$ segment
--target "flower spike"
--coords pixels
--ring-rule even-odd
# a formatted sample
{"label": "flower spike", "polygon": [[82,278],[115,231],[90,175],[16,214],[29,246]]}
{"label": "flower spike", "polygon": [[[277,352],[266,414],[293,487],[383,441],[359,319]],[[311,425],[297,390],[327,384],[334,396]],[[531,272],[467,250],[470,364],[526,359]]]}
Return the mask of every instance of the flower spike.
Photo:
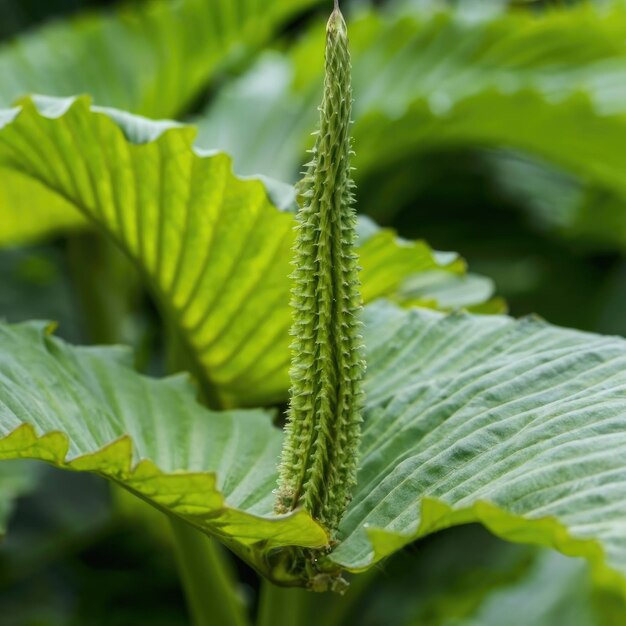
{"label": "flower spike", "polygon": [[302,506],[328,530],[332,540],[348,505],[355,482],[360,431],[361,382],[364,369],[361,345],[359,314],[361,307],[358,258],[355,252],[356,220],[350,161],[353,153],[350,132],[352,103],[351,68],[346,25],[336,0],[327,26],[324,93],[320,111],[320,123],[312,158],[300,187],[303,206],[298,213],[292,296],[293,325],[292,333],[291,398],[277,492],[276,511],[283,514]]}

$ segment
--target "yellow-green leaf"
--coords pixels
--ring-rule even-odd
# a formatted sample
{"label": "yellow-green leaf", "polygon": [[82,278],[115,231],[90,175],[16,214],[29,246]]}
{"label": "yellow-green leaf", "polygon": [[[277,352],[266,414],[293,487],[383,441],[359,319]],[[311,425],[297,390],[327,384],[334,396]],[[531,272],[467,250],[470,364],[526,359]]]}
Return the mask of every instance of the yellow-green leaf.
{"label": "yellow-green leaf", "polygon": [[[294,215],[275,208],[262,181],[238,178],[231,173],[231,159],[222,153],[201,153],[193,148],[194,128],[170,122],[154,122],[115,110],[91,107],[87,98],[25,100],[21,107],[0,112],[0,168],[15,175],[2,180],[24,201],[3,206],[0,192],[0,240],[10,237],[11,220],[2,219],[5,214],[27,215],[33,206],[46,206],[51,194],[71,206],[78,220],[86,219],[110,235],[144,273],[164,313],[175,324],[199,364],[204,379],[224,404],[264,404],[285,399],[288,389],[290,264],[294,237]],[[464,264],[455,254],[437,255],[423,243],[399,241],[391,231],[373,229],[370,224],[364,233],[361,254],[363,293],[366,300],[394,293],[402,278],[415,272],[443,268],[456,273],[464,271]]]}

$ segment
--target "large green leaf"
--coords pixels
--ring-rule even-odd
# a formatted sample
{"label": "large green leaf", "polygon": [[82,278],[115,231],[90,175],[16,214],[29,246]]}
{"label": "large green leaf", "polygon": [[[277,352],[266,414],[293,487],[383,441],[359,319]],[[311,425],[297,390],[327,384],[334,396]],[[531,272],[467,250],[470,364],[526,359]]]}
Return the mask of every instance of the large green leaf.
{"label": "large green leaf", "polygon": [[[436,626],[512,626],[554,626],[561,623],[571,626],[608,626],[620,623],[624,618],[624,612],[605,606],[594,597],[593,589],[584,564],[549,551],[542,551],[536,555],[528,568],[520,578],[485,595],[479,605],[469,614],[460,618],[440,618]],[[419,626],[421,622],[415,621],[412,626]],[[523,610],[515,609],[524,606]]]}
{"label": "large green leaf", "polygon": [[118,8],[112,12],[92,13],[46,25],[0,47],[0,106],[9,106],[19,97],[32,93],[67,96],[88,92],[100,105],[116,106],[130,111],[158,117],[178,117],[202,91],[218,69],[234,54],[239,56],[267,41],[279,26],[318,0],[270,0],[260,3],[255,0],[177,0],[148,0]]}
{"label": "large green leaf", "polygon": [[343,541],[331,556],[332,560],[354,570],[364,569],[418,537],[454,524],[479,521],[505,539],[551,546],[569,555],[583,556],[591,561],[597,578],[626,592],[626,532],[624,528],[626,480],[626,341],[562,329],[533,318],[517,321],[512,318],[463,314],[444,315],[419,309],[407,311],[382,301],[367,308],[365,341],[368,348],[367,407],[357,492],[339,531]]}
{"label": "large green leaf", "polygon": [[[475,524],[444,531],[389,559],[377,577],[368,576],[373,593],[365,593],[355,609],[341,624],[358,624],[362,626],[494,626],[556,626],[562,624],[569,626],[616,626],[624,620],[624,603],[613,594],[602,592],[592,585],[587,564],[582,560],[565,557],[553,551],[503,542]],[[334,621],[325,622],[335,626],[340,626]],[[358,577],[354,586],[360,590]],[[351,601],[349,592],[344,600]]]}
{"label": "large green leaf", "polygon": [[[243,180],[232,175],[230,159],[224,154],[200,154],[192,148],[194,128],[167,122],[153,122],[118,111],[90,108],[87,98],[26,100],[20,108],[0,112],[0,168],[11,175],[3,177],[3,186],[15,185],[27,203],[4,206],[0,195],[0,216],[7,212],[24,216],[40,197],[52,194],[63,198],[77,215],[84,216],[110,234],[136,263],[150,283],[165,314],[171,318],[198,361],[211,392],[225,402],[256,404],[285,399],[288,386],[290,261],[294,235],[294,215],[277,209],[268,197],[267,188],[258,180]],[[361,250],[363,295],[366,300],[395,293],[403,278],[419,271],[443,268],[456,273],[464,271],[464,263],[453,254],[436,254],[423,243],[399,241],[391,231],[378,229],[364,223]],[[12,234],[0,217],[0,241]]]}
{"label": "large green leaf", "polygon": [[[626,190],[622,173],[626,165],[622,148],[626,134],[626,122],[622,84],[626,75],[626,7],[622,4],[605,10],[582,2],[579,6],[532,15],[525,12],[467,20],[463,10],[439,10],[387,16],[372,12],[361,15],[349,25],[354,62],[356,178],[366,179],[373,169],[390,167],[400,159],[412,158],[416,153],[462,146],[509,146],[540,156],[623,196]],[[236,171],[243,173],[263,172],[285,180],[294,179],[314,116],[312,110],[321,90],[322,61],[317,53],[321,48],[322,26],[295,49],[289,60],[275,54],[265,57],[251,73],[221,92],[200,121],[200,145],[219,147],[234,155]],[[246,119],[245,131],[236,121]]]}
{"label": "large green leaf", "polygon": [[[0,107],[12,105],[17,98],[33,92],[66,97],[88,92],[100,105],[115,106],[134,112],[159,117],[177,117],[183,114],[193,100],[200,95],[216,72],[233,55],[239,56],[259,47],[287,20],[319,0],[271,0],[261,5],[253,0],[233,3],[229,0],[179,0],[148,0],[141,3],[121,7],[113,12],[91,13],[45,25],[0,47]],[[39,189],[33,199],[31,180],[26,191],[20,172],[3,170],[0,166],[0,197],[2,230],[0,243],[20,243],[84,227],[84,220],[60,195],[44,193],[44,188]],[[28,219],[24,219],[21,207],[28,207]]]}
{"label": "large green leaf", "polygon": [[182,377],[159,381],[140,376],[131,369],[128,352],[119,348],[74,348],[46,334],[43,323],[29,323],[12,326],[0,324],[0,459],[30,458],[42,460],[64,469],[93,472],[118,483],[160,509],[183,519],[204,531],[216,535],[257,568],[268,571],[264,556],[269,549],[285,545],[321,546],[326,542],[326,533],[303,512],[277,517],[272,514],[277,459],[281,448],[281,432],[273,426],[269,415],[259,410],[212,413],[195,402],[193,387]]}
{"label": "large green leaf", "polygon": [[518,202],[525,208],[538,229],[554,232],[576,242],[583,248],[605,251],[624,251],[626,247],[626,201],[623,195],[611,192],[597,185],[591,185],[563,170],[545,162],[526,158],[518,154],[498,151],[494,154],[487,155],[486,161],[492,170],[498,185],[504,193]]}
{"label": "large green leaf", "polygon": [[437,270],[432,270],[413,275],[404,280],[398,294],[398,299],[404,304],[410,304],[417,306],[438,308],[440,310],[456,310],[464,308],[473,312],[489,313],[487,312],[500,313],[506,312],[506,306],[500,298],[493,297],[495,292],[495,283],[489,278],[473,274],[454,274]]}
{"label": "large green leaf", "polygon": [[[547,546],[589,559],[597,581],[625,593],[626,569],[623,526],[625,477],[623,454],[626,413],[626,341],[556,328],[534,318],[517,322],[509,318],[401,309],[382,301],[368,307],[365,321],[368,352],[367,407],[357,491],[340,529],[340,543],[328,558],[351,571],[363,570],[417,538],[452,525],[478,521],[504,539]],[[269,551],[282,545],[322,546],[326,534],[303,512],[279,518],[271,514],[281,434],[262,411],[207,412],[194,401],[189,385],[180,378],[156,382],[133,373],[120,349],[74,348],[46,335],[42,323],[0,327],[0,459],[36,458],[66,469],[94,472],[124,485],[136,495],[218,537],[265,574],[273,572]]]}

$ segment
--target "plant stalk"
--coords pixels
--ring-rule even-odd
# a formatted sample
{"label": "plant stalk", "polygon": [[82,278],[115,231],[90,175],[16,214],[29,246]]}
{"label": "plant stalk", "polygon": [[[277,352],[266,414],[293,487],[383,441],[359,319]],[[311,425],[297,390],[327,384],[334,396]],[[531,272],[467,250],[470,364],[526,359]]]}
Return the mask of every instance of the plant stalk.
{"label": "plant stalk", "polygon": [[249,626],[242,600],[238,596],[236,589],[237,583],[218,544],[188,524],[172,516],[171,523],[175,544],[175,551],[182,581],[194,626]]}
{"label": "plant stalk", "polygon": [[327,626],[347,626],[355,622],[351,621],[352,613],[361,601],[363,597],[371,588],[380,572],[375,567],[366,572],[355,576],[350,581],[350,586],[348,592],[343,595],[333,594],[325,605],[324,610],[321,614],[319,622]]}
{"label": "plant stalk", "polygon": [[[194,626],[249,626],[244,604],[237,594],[237,582],[227,553],[217,541],[206,536],[185,522],[175,517],[170,518],[179,572]],[[190,362],[189,354],[170,320],[166,320],[167,356],[167,368],[169,372],[185,370]],[[206,402],[214,411],[221,408],[218,402]]]}
{"label": "plant stalk", "polygon": [[261,582],[261,587],[257,626],[305,626],[308,622],[309,609],[312,597],[320,597],[304,590],[296,588],[286,588],[280,587],[263,578]]}
{"label": "plant stalk", "polygon": [[82,313],[83,322],[91,342],[98,344],[126,343],[127,322],[131,319],[141,288],[139,276],[123,253],[108,238],[96,233],[79,233],[68,238],[68,258],[73,281]]}

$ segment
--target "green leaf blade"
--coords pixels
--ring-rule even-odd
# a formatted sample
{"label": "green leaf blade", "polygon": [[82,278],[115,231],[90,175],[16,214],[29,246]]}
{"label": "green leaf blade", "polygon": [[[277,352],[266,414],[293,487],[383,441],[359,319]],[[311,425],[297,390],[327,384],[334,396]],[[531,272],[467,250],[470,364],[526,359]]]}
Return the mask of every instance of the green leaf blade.
{"label": "green leaf blade", "polygon": [[368,403],[357,492],[342,527],[344,541],[330,558],[350,568],[362,569],[414,539],[450,525],[480,521],[497,534],[510,540],[549,545],[570,555],[586,556],[594,565],[597,576],[625,590],[626,546],[622,529],[626,475],[622,452],[626,443],[626,342],[618,338],[597,336],[553,327],[533,317],[517,322],[507,317],[450,315],[414,310],[407,313],[385,302],[368,307],[366,323],[370,374],[366,388]]}
{"label": "green leaf blade", "polygon": [[[357,491],[339,532],[340,543],[328,558],[349,570],[361,571],[419,537],[453,525],[479,522],[506,540],[547,546],[590,560],[597,583],[626,593],[626,555],[623,528],[626,476],[622,453],[625,441],[626,341],[555,328],[535,318],[516,322],[508,318],[404,310],[385,302],[366,307],[366,340],[370,351],[367,407]],[[271,575],[267,554],[273,548],[293,545],[319,547],[327,541],[323,532],[305,513],[276,517],[271,515],[281,434],[261,411],[233,411],[215,415],[196,404],[188,384],[179,378],[156,382],[133,373],[128,366],[128,352],[119,349],[73,348],[45,334],[45,324],[0,326],[0,459],[36,458],[66,469],[93,472],[120,483],[138,496],[220,538],[259,570]]]}
{"label": "green leaf blade", "polygon": [[[524,11],[500,13],[470,21],[461,10],[447,8],[362,12],[349,24],[354,60],[356,179],[363,189],[361,202],[373,216],[395,210],[397,198],[406,197],[406,184],[398,194],[392,181],[383,193],[367,185],[372,172],[393,172],[398,164],[431,152],[461,148],[511,147],[543,158],[622,198],[626,190],[623,177],[624,100],[615,86],[624,83],[626,11],[616,3],[609,8],[582,4],[536,14]],[[236,171],[270,173],[286,180],[293,179],[312,124],[309,114],[321,89],[322,63],[311,61],[322,44],[321,24],[298,44],[287,58],[268,53],[250,72],[221,91],[198,122],[201,143],[220,147],[234,156]],[[249,135],[263,132],[281,141],[263,140],[249,149]],[[248,122],[244,133],[237,124],[224,121],[243,116]],[[272,84],[261,94],[258,85]]]}
{"label": "green leaf blade", "polygon": [[256,567],[268,570],[263,556],[269,549],[301,543],[316,548],[328,541],[323,530],[302,512],[284,516],[272,515],[273,491],[277,479],[276,462],[280,452],[281,432],[273,427],[268,414],[259,410],[212,413],[196,403],[191,385],[183,376],[159,381],[140,376],[129,367],[128,351],[116,348],[74,348],[48,335],[42,322],[18,325],[0,325],[0,459],[30,458],[44,461],[64,469],[93,472],[115,482],[165,512],[176,515],[209,534],[217,535]]}
{"label": "green leaf blade", "polygon": [[145,115],[179,117],[220,69],[230,61],[235,54],[250,53],[269,39],[286,21],[315,4],[316,0],[271,0],[262,5],[254,0],[246,0],[235,5],[229,0],[218,0],[208,3],[203,0],[183,0],[173,3],[166,0],[152,0],[134,5],[124,5],[111,11],[85,13],[68,20],[51,22],[0,47],[0,106],[10,106],[16,98],[37,92],[64,97],[88,92],[100,105],[114,106]]}
{"label": "green leaf blade", "polygon": [[[28,100],[0,126],[0,168],[13,173],[24,204],[3,204],[0,191],[0,214],[21,215],[32,205],[46,205],[50,197],[61,198],[83,224],[86,219],[109,234],[141,270],[166,317],[176,326],[197,361],[204,378],[223,405],[256,405],[282,401],[287,397],[290,313],[289,308],[290,274],[295,220],[292,214],[278,209],[270,199],[267,187],[259,180],[239,178],[232,174],[230,158],[221,153],[203,153],[193,148],[194,129],[173,122],[155,122],[114,110],[91,107],[88,98],[65,99],[39,97]],[[365,300],[394,293],[405,275],[436,268],[458,273],[465,271],[463,262],[454,255],[441,258],[422,242],[401,242],[390,232],[371,228],[362,248],[363,285]],[[0,234],[19,219],[0,220]],[[42,230],[55,225],[42,221]]]}

